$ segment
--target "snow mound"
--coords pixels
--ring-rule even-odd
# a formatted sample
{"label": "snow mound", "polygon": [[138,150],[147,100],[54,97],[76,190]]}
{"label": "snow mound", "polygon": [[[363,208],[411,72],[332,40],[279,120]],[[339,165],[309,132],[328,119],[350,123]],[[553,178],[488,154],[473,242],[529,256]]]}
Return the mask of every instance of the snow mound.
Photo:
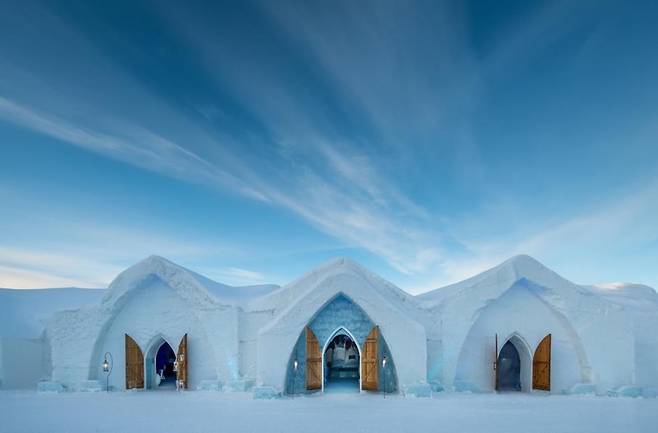
{"label": "snow mound", "polygon": [[55,312],[83,307],[83,306],[96,305],[107,292],[103,289],[57,288],[50,289],[32,289],[28,290],[10,289],[0,289],[0,315],[4,324],[0,328],[0,337],[38,338],[44,330],[44,321],[51,317]]}
{"label": "snow mound", "polygon": [[280,287],[276,285],[264,285],[236,287],[219,283],[172,262],[162,257],[153,255],[132,266],[117,276],[110,285],[108,294],[103,300],[103,305],[112,306],[125,297],[127,293],[143,285],[152,279],[157,278],[178,292],[181,297],[191,301],[196,305],[202,306],[210,304],[216,301],[232,304],[241,301],[263,296]]}
{"label": "snow mound", "polygon": [[606,283],[588,286],[583,286],[591,292],[614,304],[630,309],[639,310],[658,310],[658,293],[652,288],[646,285],[618,282],[613,283]]}
{"label": "snow mound", "polygon": [[416,296],[424,307],[431,308],[450,298],[469,294],[469,292],[475,292],[470,295],[477,298],[488,297],[497,297],[498,292],[511,288],[518,280],[528,280],[540,286],[565,293],[574,292],[583,294],[587,292],[581,287],[562,277],[533,258],[527,255],[517,255],[495,267],[463,281]]}
{"label": "snow mound", "polygon": [[232,286],[217,282],[199,274],[189,271],[200,282],[217,298],[224,301],[241,301],[264,296],[280,288],[280,286],[275,284],[266,284],[242,286]]}
{"label": "snow mound", "polygon": [[257,309],[280,309],[309,293],[328,280],[347,275],[353,277],[355,281],[373,288],[393,305],[398,305],[411,307],[417,305],[414,297],[391,283],[376,275],[349,258],[339,256],[320,265],[296,280],[251,303],[251,307]]}
{"label": "snow mound", "polygon": [[137,263],[121,273],[113,280],[108,289],[109,290],[102,302],[104,307],[111,307],[122,302],[130,292],[140,287],[145,286],[154,279],[160,280],[175,290],[182,298],[190,301],[199,306],[211,304],[213,299],[207,289],[194,273],[162,257],[153,255]]}

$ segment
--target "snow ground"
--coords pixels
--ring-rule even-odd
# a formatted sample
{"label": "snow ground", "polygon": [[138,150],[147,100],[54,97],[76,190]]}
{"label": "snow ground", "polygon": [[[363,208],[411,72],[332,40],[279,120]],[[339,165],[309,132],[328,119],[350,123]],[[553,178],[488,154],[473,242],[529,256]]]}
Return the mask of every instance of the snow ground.
{"label": "snow ground", "polygon": [[584,396],[553,396],[518,394],[470,394],[447,393],[431,399],[420,399],[372,394],[333,394],[271,400],[251,400],[251,394],[165,391],[147,392],[37,394],[25,391],[0,391],[0,431],[4,433],[42,432],[55,433],[98,433],[179,432],[199,433],[280,432],[348,433],[426,432],[557,433],[656,432],[658,421],[658,399],[639,399]]}

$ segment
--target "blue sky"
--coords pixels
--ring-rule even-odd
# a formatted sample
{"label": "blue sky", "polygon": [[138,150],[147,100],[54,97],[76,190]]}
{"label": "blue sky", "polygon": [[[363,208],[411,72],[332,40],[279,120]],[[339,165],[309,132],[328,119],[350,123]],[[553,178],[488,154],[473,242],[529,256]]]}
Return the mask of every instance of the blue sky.
{"label": "blue sky", "polygon": [[0,13],[0,286],[21,288],[59,286],[103,287],[123,268],[150,254],[158,254],[228,284],[285,283],[333,256],[350,256],[413,294],[465,278],[518,254],[527,253],[578,284],[628,280],[658,287],[658,102],[658,5],[654,2],[414,2],[382,1],[197,3],[193,8],[180,2],[24,2],[3,2]]}

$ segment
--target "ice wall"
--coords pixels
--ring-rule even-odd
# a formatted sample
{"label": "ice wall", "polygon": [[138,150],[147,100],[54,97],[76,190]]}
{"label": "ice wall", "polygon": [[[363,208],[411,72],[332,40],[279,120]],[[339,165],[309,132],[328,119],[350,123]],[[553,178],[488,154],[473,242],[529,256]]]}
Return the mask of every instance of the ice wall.
{"label": "ice wall", "polygon": [[516,284],[499,298],[491,302],[478,313],[477,319],[469,331],[457,359],[452,359],[448,362],[456,362],[456,372],[454,382],[458,388],[491,392],[494,388],[493,363],[496,359],[495,344],[495,335],[498,334],[498,351],[511,338],[515,336],[517,349],[522,358],[526,355],[531,362],[522,364],[521,378],[524,390],[531,390],[532,357],[538,345],[547,334],[552,334],[551,391],[559,393],[567,390],[575,384],[583,381],[584,372],[588,365],[582,343],[556,311],[540,299],[527,284]]}
{"label": "ice wall", "polygon": [[176,291],[160,280],[154,279],[148,284],[133,291],[131,300],[111,320],[111,325],[100,338],[101,343],[95,354],[95,364],[92,360],[91,378],[105,378],[101,368],[104,352],[110,352],[114,359],[115,367],[110,377],[110,386],[116,389],[125,389],[125,333],[137,342],[145,356],[165,339],[176,353],[183,334],[188,334],[188,386],[194,388],[203,380],[228,379],[231,375],[231,367],[237,371],[237,314],[229,309],[212,308],[200,311],[190,306]]}

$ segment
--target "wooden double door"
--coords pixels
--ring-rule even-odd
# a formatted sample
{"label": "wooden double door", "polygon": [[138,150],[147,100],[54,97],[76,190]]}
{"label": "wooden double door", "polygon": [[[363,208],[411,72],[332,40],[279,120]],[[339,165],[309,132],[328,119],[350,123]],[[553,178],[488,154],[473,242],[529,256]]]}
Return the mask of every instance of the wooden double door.
{"label": "wooden double door", "polygon": [[[145,379],[144,356],[142,350],[132,337],[125,333],[125,389],[141,389],[145,387]],[[188,371],[189,355],[187,337],[186,333],[182,338],[180,342],[176,357],[176,374],[178,383],[182,389],[187,389],[188,385]]]}
{"label": "wooden double door", "polygon": [[[367,337],[361,352],[361,377],[361,389],[365,390],[376,391],[379,389],[379,372],[378,368],[379,340],[379,328],[374,326]],[[322,348],[316,336],[310,327],[305,327],[306,339],[306,390],[317,390],[322,388],[323,373],[322,356]]]}

